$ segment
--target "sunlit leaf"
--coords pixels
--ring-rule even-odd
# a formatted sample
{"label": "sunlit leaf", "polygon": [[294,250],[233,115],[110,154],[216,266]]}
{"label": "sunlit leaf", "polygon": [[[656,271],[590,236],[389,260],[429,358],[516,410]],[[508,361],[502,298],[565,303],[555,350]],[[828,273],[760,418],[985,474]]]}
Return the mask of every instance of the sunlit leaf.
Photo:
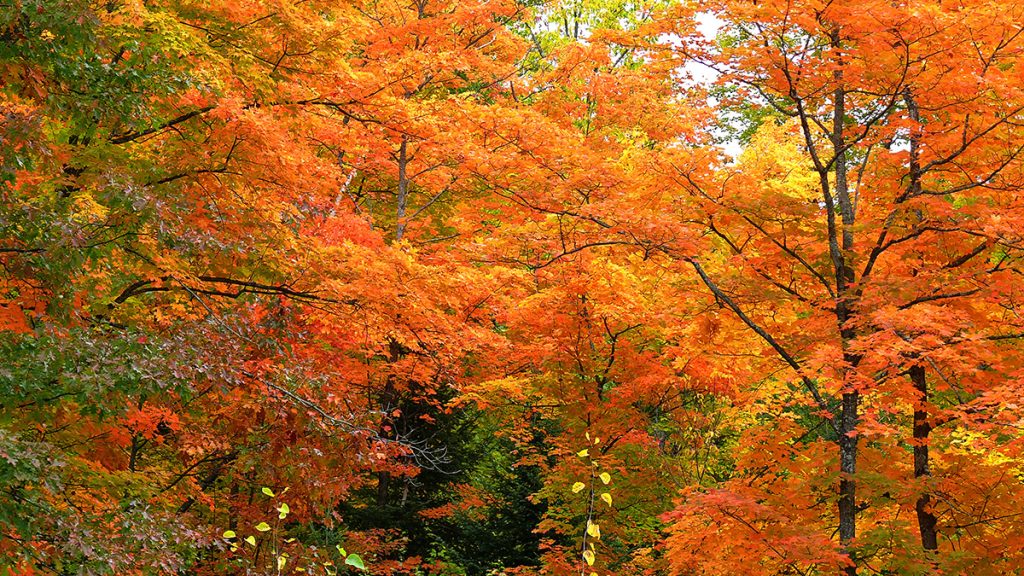
{"label": "sunlit leaf", "polygon": [[352,566],[358,569],[365,570],[365,566],[363,560],[359,555],[355,554],[349,554],[345,559],[345,564]]}
{"label": "sunlit leaf", "polygon": [[582,555],[587,565],[591,566],[595,563],[596,556],[593,550],[585,550]]}

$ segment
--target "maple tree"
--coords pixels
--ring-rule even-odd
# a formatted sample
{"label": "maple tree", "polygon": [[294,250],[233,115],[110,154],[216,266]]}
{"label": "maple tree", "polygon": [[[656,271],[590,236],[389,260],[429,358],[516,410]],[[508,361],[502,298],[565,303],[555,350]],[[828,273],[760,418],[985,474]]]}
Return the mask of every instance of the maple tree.
{"label": "maple tree", "polygon": [[1009,574],[1024,567],[1021,455],[1020,189],[1024,186],[1022,56],[1024,7],[1016,3],[612,0],[208,1],[19,0],[0,15],[0,574],[322,573],[425,574]]}
{"label": "maple tree", "polygon": [[[136,522],[121,512],[120,484],[132,485],[140,506],[155,506],[182,544],[149,551],[167,558],[142,563],[174,567],[214,541],[198,534],[184,517],[202,505],[234,526],[257,513],[252,499],[259,486],[293,486],[292,519],[331,518],[331,506],[374,472],[381,478],[442,465],[428,438],[396,430],[403,410],[399,396],[425,403],[459,379],[468,341],[490,348],[488,331],[462,310],[479,313],[493,275],[478,275],[468,267],[416,258],[411,247],[390,244],[432,201],[406,216],[401,211],[426,190],[436,199],[452,182],[413,175],[435,173],[427,132],[391,138],[411,122],[391,111],[389,128],[373,111],[400,107],[415,117],[439,103],[460,104],[459,91],[507,68],[497,56],[516,43],[493,20],[515,14],[510,6],[475,7],[463,4],[420,5],[419,17],[453,34],[454,48],[442,41],[390,44],[381,29],[408,39],[407,10],[367,17],[358,6],[307,5],[296,11],[255,4],[90,6],[26,5],[4,28],[18,49],[5,63],[5,76],[19,81],[5,94],[15,153],[6,188],[10,246],[5,245],[6,318],[20,334],[6,350],[12,364],[5,391],[9,417],[35,407],[40,412],[23,423],[47,422],[57,436],[41,429],[36,450],[12,444],[20,471],[10,479],[17,505],[11,512],[13,548],[39,570],[71,561],[129,571],[129,558],[138,553]],[[124,521],[123,541],[85,541],[60,554],[32,550],[65,537],[68,504],[90,523]],[[349,190],[382,188],[397,177],[405,197],[378,199],[386,213],[351,204]],[[53,477],[41,495],[20,493],[33,476]],[[454,74],[431,81],[430,71],[438,61],[450,61]],[[82,471],[65,473],[44,465],[59,456]],[[69,490],[64,483],[82,480],[108,489]],[[66,516],[52,526],[28,522],[29,513],[43,521]],[[53,505],[52,516],[34,514],[30,507]],[[475,287],[452,293],[445,281]],[[148,92],[146,82],[167,88]]]}
{"label": "maple tree", "polygon": [[[781,397],[806,408],[773,416],[804,420],[781,435],[796,459],[803,445],[821,462],[819,437],[835,445],[838,470],[835,524],[842,556],[823,556],[828,533],[792,534],[798,499],[771,505],[764,478],[722,501],[699,495],[721,523],[747,523],[747,529],[768,534],[763,554],[774,559],[764,573],[816,564],[842,566],[849,575],[876,562],[898,572],[937,569],[977,573],[1007,569],[962,539],[987,538],[993,543],[1013,534],[1006,515],[973,514],[969,490],[951,488],[941,477],[960,473],[938,451],[960,452],[946,434],[978,434],[1013,452],[1015,442],[999,441],[992,422],[1018,419],[1004,400],[1019,396],[1019,374],[1012,340],[1019,337],[1019,323],[1004,313],[1015,299],[1016,231],[1002,226],[1020,210],[1014,191],[1020,187],[1019,88],[1012,79],[1019,67],[1018,28],[994,15],[1005,6],[780,3],[736,3],[723,6],[720,16],[732,26],[718,47],[689,46],[682,51],[716,70],[734,91],[722,101],[726,107],[743,98],[767,110],[779,127],[763,126],[734,168],[723,168],[707,178],[672,166],[665,171],[702,206],[713,256],[734,266],[728,275],[714,273],[703,257],[685,256],[713,296],[795,373],[802,400],[786,389]],[[921,553],[908,555],[896,518],[909,506],[915,513]],[[803,493],[827,493],[827,488],[811,478]],[[956,554],[940,554],[939,535],[943,534]],[[999,490],[1017,491],[1018,479],[1008,477]],[[901,467],[890,459],[911,447]],[[985,537],[962,527],[986,525]],[[810,427],[806,410],[823,421]]]}

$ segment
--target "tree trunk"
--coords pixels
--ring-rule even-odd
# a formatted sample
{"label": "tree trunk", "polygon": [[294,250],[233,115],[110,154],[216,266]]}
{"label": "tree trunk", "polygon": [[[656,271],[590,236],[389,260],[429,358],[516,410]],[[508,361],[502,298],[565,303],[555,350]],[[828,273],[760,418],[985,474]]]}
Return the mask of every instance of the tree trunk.
{"label": "tree trunk", "polygon": [[[378,434],[381,439],[394,439],[396,429],[392,414],[397,407],[399,396],[395,386],[395,377],[392,373],[386,377],[384,388],[380,395],[380,408],[383,414],[379,425]],[[377,493],[377,506],[385,506],[390,502],[389,494],[392,475],[387,471],[381,471],[376,474],[378,478]],[[397,363],[408,351],[395,338],[389,338],[388,345],[388,359],[391,364]],[[403,139],[400,155],[401,160],[400,169],[401,177],[404,178],[405,147],[405,140]],[[404,203],[399,208],[404,211]]]}
{"label": "tree trunk", "polygon": [[383,471],[377,474],[378,478],[377,493],[377,506],[383,507],[387,505],[389,501],[389,489],[391,476],[389,472]]}
{"label": "tree trunk", "polygon": [[406,227],[406,215],[408,199],[409,183],[407,172],[408,159],[407,150],[407,137],[403,136],[400,144],[397,161],[398,167],[398,185],[396,216],[396,228],[395,237],[396,241],[400,241],[404,235]]}
{"label": "tree trunk", "polygon": [[[920,396],[915,405],[913,420],[913,444],[914,476],[919,482],[926,483],[931,476],[928,445],[931,426],[926,406],[928,399],[928,391],[925,371],[923,366],[918,365],[910,368],[909,374],[915,389]],[[931,497],[929,491],[925,490],[918,497],[915,506],[922,546],[924,550],[932,552],[937,551],[938,545],[937,518],[931,511]]]}
{"label": "tree trunk", "polygon": [[[839,510],[839,534],[840,542],[850,555],[850,559],[855,562],[854,555],[848,550],[856,536],[857,505],[856,500],[856,478],[858,439],[855,433],[858,419],[859,392],[852,391],[843,394],[839,444],[840,459]],[[858,572],[855,564],[846,568],[843,573],[848,576],[855,576]]]}
{"label": "tree trunk", "polygon": [[[853,306],[851,288],[856,280],[853,268],[847,263],[854,249],[854,228],[856,221],[847,175],[847,146],[844,134],[845,116],[845,90],[843,86],[843,71],[841,65],[834,72],[834,79],[837,85],[833,97],[833,122],[830,138],[834,160],[834,183],[835,199],[841,219],[840,234],[836,234],[834,214],[829,215],[830,246],[835,264],[837,301],[836,306],[837,323],[844,349],[844,359],[849,371],[855,370],[862,357],[849,352],[849,344],[857,335],[849,324]],[[856,556],[850,549],[856,537],[857,508],[856,493],[856,476],[859,440],[856,429],[859,421],[860,392],[849,387],[849,382],[844,381],[838,441],[840,462],[840,476],[838,509],[840,542],[853,564],[843,571],[848,576],[857,576]],[[841,46],[841,39],[837,27],[831,34],[832,46],[838,50]],[[827,184],[822,191],[828,198]],[[835,248],[841,241],[841,249]],[[831,211],[833,202],[828,202]]]}

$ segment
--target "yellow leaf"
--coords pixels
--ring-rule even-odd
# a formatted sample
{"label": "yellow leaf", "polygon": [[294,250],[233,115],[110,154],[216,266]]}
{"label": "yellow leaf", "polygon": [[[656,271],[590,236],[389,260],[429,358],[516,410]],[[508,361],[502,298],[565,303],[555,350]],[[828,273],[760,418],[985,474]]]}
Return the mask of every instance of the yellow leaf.
{"label": "yellow leaf", "polygon": [[612,505],[612,498],[610,494],[610,493],[605,492],[605,493],[600,494],[600,499],[605,502],[610,506]]}
{"label": "yellow leaf", "polygon": [[585,484],[582,482],[575,482],[572,487],[572,491],[573,493],[577,493],[581,491],[585,488]]}
{"label": "yellow leaf", "polygon": [[599,477],[604,484],[609,484],[611,480],[611,478],[610,474],[606,472],[602,472],[599,476]]}
{"label": "yellow leaf", "polygon": [[254,537],[250,535],[251,536],[249,536],[245,538],[245,542],[246,542],[253,546],[256,546],[256,541]]}
{"label": "yellow leaf", "polygon": [[236,533],[232,530],[228,530],[223,533],[223,538],[228,539],[234,538],[236,537]]}
{"label": "yellow leaf", "polygon": [[271,529],[270,525],[265,522],[261,522],[255,526],[256,531],[264,532],[268,531]]}
{"label": "yellow leaf", "polygon": [[589,455],[589,450],[587,449],[583,449],[577,453],[577,456],[581,457],[585,457]]}
{"label": "yellow leaf", "polygon": [[262,493],[269,497],[273,497],[275,495],[273,491],[270,488],[266,487],[262,487],[261,492],[262,490]]}
{"label": "yellow leaf", "polygon": [[596,539],[600,539],[601,534],[600,533],[600,529],[598,524],[592,523],[588,521],[587,530],[587,534]]}
{"label": "yellow leaf", "polygon": [[587,550],[583,552],[583,558],[589,566],[593,565],[596,559],[595,554],[592,550]]}

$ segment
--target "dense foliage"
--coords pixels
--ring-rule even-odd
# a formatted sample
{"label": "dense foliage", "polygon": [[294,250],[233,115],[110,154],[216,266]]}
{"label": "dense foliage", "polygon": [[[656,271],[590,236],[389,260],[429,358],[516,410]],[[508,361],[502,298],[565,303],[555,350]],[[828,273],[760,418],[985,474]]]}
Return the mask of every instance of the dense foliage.
{"label": "dense foliage", "polygon": [[1024,319],[1017,307],[1024,295],[1024,2],[999,0],[551,0],[3,0],[0,14],[0,575],[262,574],[561,575],[1015,574],[1024,571]]}

